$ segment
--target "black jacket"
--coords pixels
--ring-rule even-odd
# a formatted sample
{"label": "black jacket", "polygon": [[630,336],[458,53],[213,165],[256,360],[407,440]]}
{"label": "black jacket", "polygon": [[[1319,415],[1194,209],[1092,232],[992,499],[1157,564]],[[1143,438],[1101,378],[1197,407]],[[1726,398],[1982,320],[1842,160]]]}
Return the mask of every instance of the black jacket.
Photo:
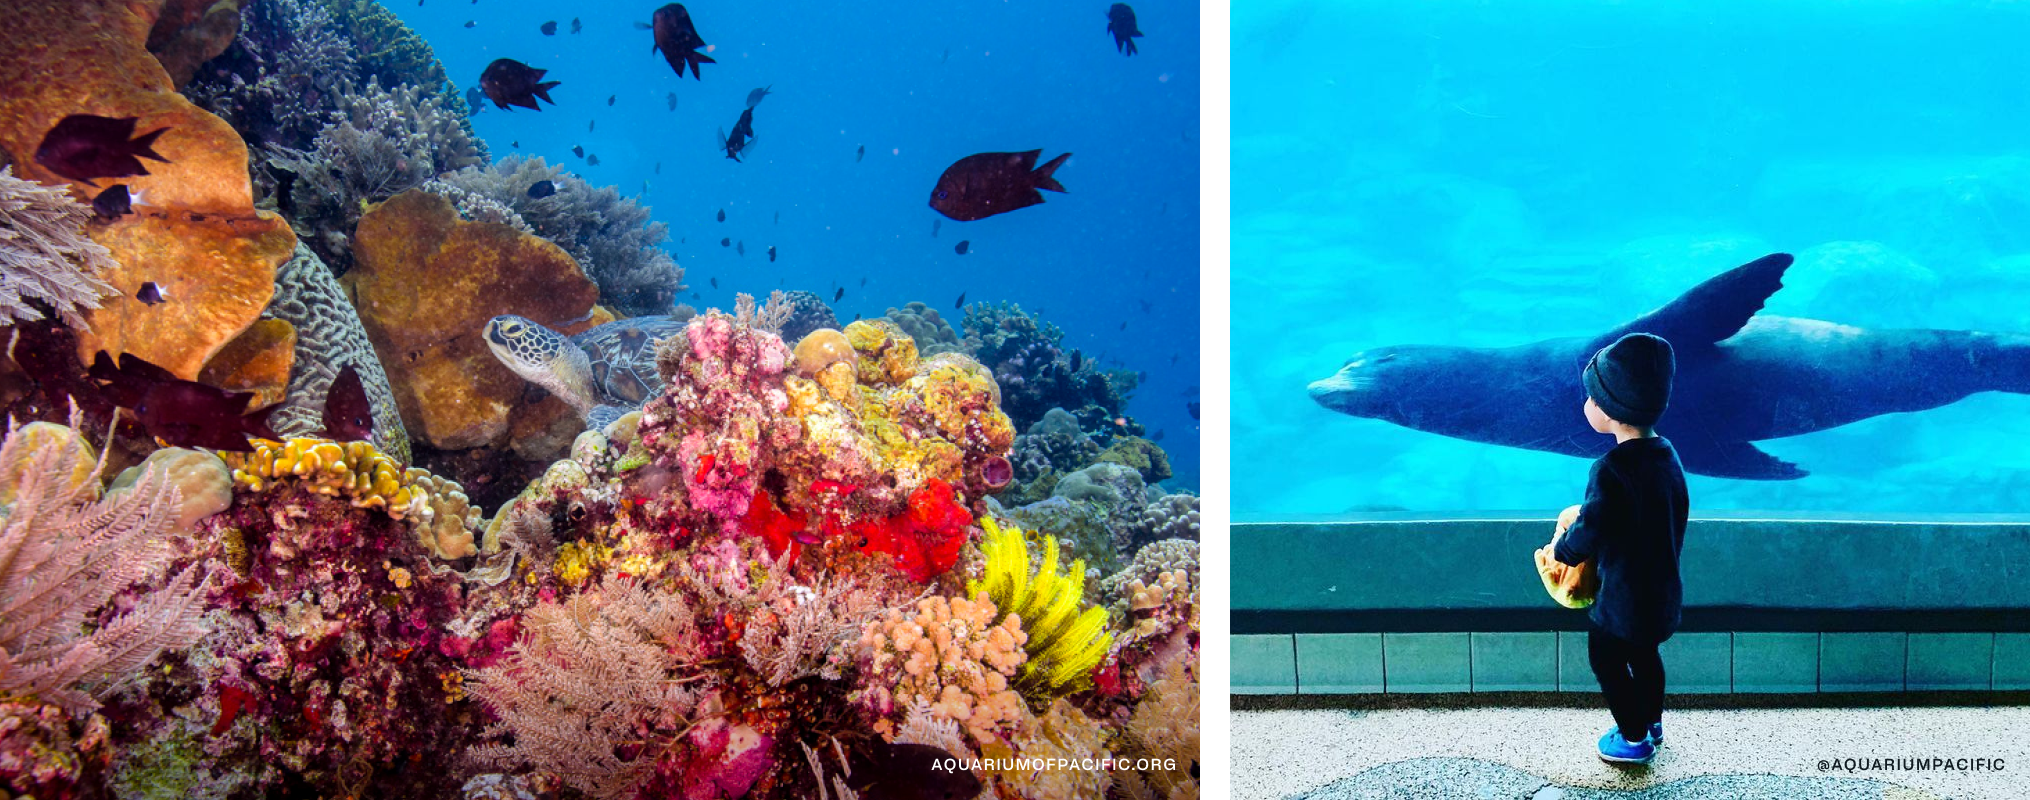
{"label": "black jacket", "polygon": [[1662,437],[1632,439],[1619,444],[1593,464],[1579,518],[1560,539],[1554,553],[1559,562],[1574,566],[1589,558],[1595,561],[1602,583],[1590,613],[1595,624],[1607,632],[1634,643],[1660,643],[1675,633],[1681,618],[1682,588],[1679,566],[1688,512],[1688,496],[1681,465],[1673,447]]}

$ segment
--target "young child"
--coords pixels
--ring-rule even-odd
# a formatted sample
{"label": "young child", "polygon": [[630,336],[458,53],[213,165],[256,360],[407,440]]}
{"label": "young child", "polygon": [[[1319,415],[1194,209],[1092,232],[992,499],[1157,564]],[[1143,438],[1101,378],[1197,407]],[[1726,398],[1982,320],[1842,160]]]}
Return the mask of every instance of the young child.
{"label": "young child", "polygon": [[1600,586],[1590,613],[1589,659],[1616,724],[1598,740],[1599,757],[1609,762],[1648,763],[1662,740],[1661,714],[1666,678],[1657,647],[1674,633],[1680,621],[1682,590],[1679,563],[1688,511],[1688,497],[1681,465],[1672,445],[1653,430],[1668,404],[1675,362],[1670,345],[1659,337],[1641,333],[1626,335],[1593,355],[1582,371],[1587,398],[1583,411],[1595,432],[1614,435],[1618,444],[1592,464],[1584,504],[1552,544],[1556,561],[1573,566],[1592,558],[1599,572]]}

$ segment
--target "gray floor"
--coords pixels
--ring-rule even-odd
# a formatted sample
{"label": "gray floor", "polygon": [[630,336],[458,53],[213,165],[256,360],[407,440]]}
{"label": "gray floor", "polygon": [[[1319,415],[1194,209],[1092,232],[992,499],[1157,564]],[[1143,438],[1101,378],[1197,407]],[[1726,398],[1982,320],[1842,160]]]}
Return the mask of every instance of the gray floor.
{"label": "gray floor", "polygon": [[[1733,708],[1666,711],[1666,745],[1649,768],[1612,767],[1596,759],[1594,743],[1611,721],[1603,709],[1503,707],[1233,710],[1233,798],[1509,798],[1517,800],[1623,800],[1627,798],[1883,798],[1887,800],[1999,800],[2030,797],[2030,706],[1994,708]],[[1930,756],[2002,758],[2001,771],[1820,771],[1820,760]]]}

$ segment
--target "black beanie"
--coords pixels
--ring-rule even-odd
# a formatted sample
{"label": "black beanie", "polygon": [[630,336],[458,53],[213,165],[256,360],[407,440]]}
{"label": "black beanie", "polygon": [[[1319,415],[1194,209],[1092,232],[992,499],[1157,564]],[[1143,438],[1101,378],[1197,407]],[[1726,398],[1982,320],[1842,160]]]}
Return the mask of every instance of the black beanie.
{"label": "black beanie", "polygon": [[1585,365],[1582,376],[1587,395],[1612,419],[1635,427],[1653,427],[1660,418],[1668,405],[1674,371],[1674,356],[1670,344],[1662,338],[1646,333],[1635,333],[1624,336],[1596,353]]}

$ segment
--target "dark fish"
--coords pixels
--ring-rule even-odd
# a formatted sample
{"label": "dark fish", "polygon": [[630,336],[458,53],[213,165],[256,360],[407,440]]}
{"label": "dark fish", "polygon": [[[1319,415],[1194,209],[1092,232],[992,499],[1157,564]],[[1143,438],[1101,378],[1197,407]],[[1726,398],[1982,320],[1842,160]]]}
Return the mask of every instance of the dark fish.
{"label": "dark fish", "polygon": [[527,193],[530,198],[538,199],[555,195],[557,190],[554,182],[547,180],[543,180],[532,184]]}
{"label": "dark fish", "polygon": [[834,302],[836,303],[842,299],[845,292],[844,287],[839,287],[835,294]]}
{"label": "dark fish", "polygon": [[876,739],[870,750],[854,750],[849,757],[846,785],[864,800],[965,800],[981,794],[982,784],[970,770],[942,768],[953,756],[947,751],[930,745],[914,744],[890,744]]}
{"label": "dark fish", "polygon": [[596,154],[587,155],[586,161],[589,166],[597,166],[601,163]]}
{"label": "dark fish", "polygon": [[715,276],[710,279],[710,284],[713,289],[718,289],[718,282]]}
{"label": "dark fish", "polygon": [[470,29],[476,27],[476,21],[468,20],[468,22],[464,24],[464,28]]}
{"label": "dark fish", "polygon": [[946,48],[943,52],[940,60],[940,64],[943,64],[947,62],[950,54],[950,49]]}
{"label": "dark fish", "polygon": [[767,252],[768,256],[768,260],[772,263],[776,261],[777,254],[775,246],[769,246]]}
{"label": "dark fish", "polygon": [[774,212],[772,224],[776,224],[779,225],[780,219],[780,214],[779,210]]}
{"label": "dark fish", "polygon": [[963,240],[954,247],[955,254],[964,255],[968,253],[970,244],[969,240]]}
{"label": "dark fish", "polygon": [[269,406],[247,414],[247,405],[255,395],[251,392],[232,392],[181,378],[128,352],[120,356],[117,369],[110,355],[100,350],[87,374],[106,391],[116,405],[130,410],[150,435],[163,439],[173,446],[200,447],[229,451],[251,451],[246,437],[279,438],[268,426],[268,417],[280,404]]}
{"label": "dark fish", "polygon": [[575,156],[582,158],[584,157],[585,153],[582,147],[583,146],[576,145],[571,149]]}
{"label": "dark fish", "polygon": [[492,62],[481,75],[480,86],[499,109],[507,110],[513,105],[539,111],[538,99],[556,104],[548,95],[549,90],[559,85],[556,81],[542,82],[547,70],[536,69],[515,60],[503,58]]}
{"label": "dark fish", "polygon": [[596,119],[588,121],[588,133],[595,132],[596,130]]}
{"label": "dark fish", "polygon": [[322,419],[324,437],[343,442],[372,440],[374,428],[373,409],[360,377],[354,366],[349,364],[336,377],[327,392]]}
{"label": "dark fish", "polygon": [[519,149],[519,144],[518,140],[511,141],[511,146],[515,149]]}
{"label": "dark fish", "polygon": [[558,29],[558,23],[554,21],[548,21],[539,26],[543,35],[550,36],[555,35]]}
{"label": "dark fish", "polygon": [[654,170],[654,174],[659,175],[661,166],[660,162],[656,162]]}
{"label": "dark fish", "polygon": [[694,292],[692,296],[694,300],[701,300],[701,293]]}
{"label": "dark fish", "polygon": [[466,103],[469,108],[471,113],[476,114],[483,111],[483,102],[485,95],[477,86],[468,88],[464,96]]}
{"label": "dark fish", "polygon": [[668,109],[672,111],[676,110],[678,102],[678,99],[674,92],[667,93],[667,99]]}
{"label": "dark fish", "polygon": [[661,51],[669,64],[681,78],[687,64],[695,79],[702,80],[698,65],[717,62],[710,57],[693,51],[708,45],[697,32],[687,9],[680,3],[671,3],[663,6],[654,12],[651,25],[654,41],[652,52]]}
{"label": "dark fish", "polygon": [[723,248],[724,247],[730,246],[731,242],[730,237],[725,237],[727,238],[722,238],[721,244]]}
{"label": "dark fish", "polygon": [[859,321],[862,317],[861,313],[856,313],[853,321]]}
{"label": "dark fish", "polygon": [[1083,356],[1081,350],[1075,349],[1072,354],[1070,360],[1070,372],[1074,374],[1078,373],[1081,369],[1083,365]]}
{"label": "dark fish", "polygon": [[97,217],[102,220],[112,221],[131,213],[133,197],[126,184],[117,184],[99,193],[91,203]]}
{"label": "dark fish", "polygon": [[1119,327],[1119,331],[1120,330],[1124,332],[1127,326],[1127,322],[1123,321]]}
{"label": "dark fish", "polygon": [[1191,417],[1195,420],[1200,419],[1200,401],[1187,401],[1186,406]]}
{"label": "dark fish", "polygon": [[1045,202],[1039,189],[1061,192],[1067,191],[1052,175],[1072,154],[1066,152],[1037,169],[1036,162],[1042,150],[1020,152],[975,154],[962,159],[948,167],[938,180],[929,201],[930,206],[946,216],[959,221],[972,221]]}
{"label": "dark fish", "polygon": [[738,154],[753,140],[752,119],[753,107],[744,110],[733,129],[732,133],[723,138],[723,145],[729,159],[740,161]]}
{"label": "dark fish", "polygon": [[860,287],[863,288],[865,287],[868,281],[867,277],[863,277],[860,282]]}
{"label": "dark fish", "polygon": [[1165,436],[1165,432],[1163,429],[1159,429],[1150,436],[1150,442],[1161,442]]}
{"label": "dark fish", "polygon": [[36,151],[35,162],[59,176],[96,187],[95,179],[150,175],[138,159],[142,158],[171,163],[151,149],[157,138],[170,128],[162,127],[141,136],[133,136],[138,117],[115,118],[78,114],[65,117],[47,132]]}
{"label": "dark fish", "polygon": [[1143,313],[1151,313],[1153,309],[1153,303],[1145,299],[1137,298],[1136,302],[1138,303]]}
{"label": "dark fish", "polygon": [[571,22],[571,34],[578,34],[582,29],[582,24],[579,18],[574,18]]}
{"label": "dark fish", "polygon": [[717,221],[723,223],[726,219],[726,214],[724,209],[720,209],[717,213]]}
{"label": "dark fish", "polygon": [[864,160],[865,151],[866,149],[864,143],[858,147],[856,154],[856,163],[859,163]]}
{"label": "dark fish", "polygon": [[617,99],[617,95],[610,95],[608,103],[609,107],[613,106]]}
{"label": "dark fish", "polygon": [[1181,354],[1174,353],[1169,363],[1173,366],[1175,366]]}
{"label": "dark fish", "polygon": [[1137,55],[1138,49],[1132,39],[1145,35],[1138,30],[1135,14],[1131,7],[1124,3],[1115,3],[1110,8],[1107,15],[1109,20],[1107,31],[1112,34],[1117,46],[1117,52],[1123,52],[1129,56]]}
{"label": "dark fish", "polygon": [[963,309],[966,295],[963,291],[958,297],[954,307],[956,309]]}
{"label": "dark fish", "polygon": [[168,299],[165,293],[157,283],[150,281],[143,284],[136,294],[136,299],[150,306],[156,305],[164,302]]}
{"label": "dark fish", "polygon": [[736,243],[736,251],[740,256],[744,257],[744,240]]}
{"label": "dark fish", "polygon": [[771,93],[772,85],[769,87],[755,89],[750,92],[747,99],[747,107],[751,109],[755,107],[767,96]]}

